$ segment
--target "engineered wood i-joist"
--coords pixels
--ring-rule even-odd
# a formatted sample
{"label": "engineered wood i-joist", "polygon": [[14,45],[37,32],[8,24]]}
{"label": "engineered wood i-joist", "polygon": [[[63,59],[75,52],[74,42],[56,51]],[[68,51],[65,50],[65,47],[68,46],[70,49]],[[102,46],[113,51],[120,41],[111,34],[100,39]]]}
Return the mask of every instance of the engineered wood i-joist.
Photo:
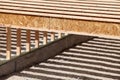
{"label": "engineered wood i-joist", "polygon": [[43,39],[43,43],[44,45],[47,44],[47,32],[43,32],[43,36],[44,34]]}
{"label": "engineered wood i-joist", "polygon": [[26,46],[26,51],[29,52],[30,50],[31,41],[30,43],[31,40],[30,35],[30,30],[27,30],[26,33],[27,34],[26,39],[26,43],[27,41]]}
{"label": "engineered wood i-joist", "polygon": [[7,35],[6,39],[7,37],[7,42],[6,47],[7,45],[6,52],[6,59],[9,60],[11,59],[11,31],[10,27],[7,27],[6,30]]}
{"label": "engineered wood i-joist", "polygon": [[111,35],[120,36],[120,1],[116,0],[109,0],[111,1],[105,0],[63,0],[4,0],[0,0],[0,24],[7,25],[19,26],[24,27],[24,26],[30,28],[32,27],[37,29],[38,28],[44,29],[47,30],[56,30],[67,31],[80,32],[84,32],[94,34],[98,34]]}
{"label": "engineered wood i-joist", "polygon": [[18,57],[21,53],[21,29],[17,29],[17,50],[16,48],[17,51],[16,52]]}
{"label": "engineered wood i-joist", "polygon": [[53,32],[51,32],[51,41],[54,41],[55,39],[55,33]]}
{"label": "engineered wood i-joist", "polygon": [[39,31],[35,31],[35,47],[38,48],[39,46]]}

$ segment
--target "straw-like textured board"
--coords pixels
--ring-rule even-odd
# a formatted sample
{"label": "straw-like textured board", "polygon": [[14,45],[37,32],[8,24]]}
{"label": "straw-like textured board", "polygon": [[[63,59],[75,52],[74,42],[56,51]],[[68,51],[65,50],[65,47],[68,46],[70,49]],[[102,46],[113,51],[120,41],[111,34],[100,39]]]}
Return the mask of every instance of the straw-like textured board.
{"label": "straw-like textured board", "polygon": [[[93,34],[98,34],[109,35],[120,36],[120,1],[116,0],[0,0],[0,24],[12,26],[24,26],[30,28],[30,27],[48,30],[61,30],[65,31],[82,32]],[[5,14],[6,13],[8,14]]]}
{"label": "straw-like textured board", "polygon": [[7,24],[5,25],[10,25],[12,28],[12,25],[16,26],[20,26],[31,27],[40,27],[41,28],[43,27],[46,28],[44,27],[48,28],[49,26],[48,27],[49,19],[50,18],[44,17],[37,17],[31,16],[21,15],[7,14],[2,14],[1,12],[0,17],[0,24],[4,25]]}
{"label": "straw-like textured board", "polygon": [[120,36],[120,24],[116,23],[109,23],[101,22],[89,21],[81,20],[69,19],[59,18],[43,17],[31,16],[23,15],[7,14],[2,14],[1,12],[0,17],[0,24],[6,25],[10,24],[8,25],[15,26],[24,26],[29,28],[31,27],[44,29],[51,30],[58,30],[69,31],[80,32],[84,32],[94,34],[98,34],[111,35]]}

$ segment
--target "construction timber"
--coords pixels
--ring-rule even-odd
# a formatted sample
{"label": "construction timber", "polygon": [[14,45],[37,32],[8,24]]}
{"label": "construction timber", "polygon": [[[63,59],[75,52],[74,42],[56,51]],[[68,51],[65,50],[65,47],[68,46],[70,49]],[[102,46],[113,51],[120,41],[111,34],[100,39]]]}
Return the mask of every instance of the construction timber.
{"label": "construction timber", "polygon": [[4,0],[0,0],[0,24],[9,27],[13,27],[17,28],[20,27],[25,28],[29,28],[45,30],[66,31],[64,32],[82,33],[102,35],[119,36],[120,36],[120,1],[116,0],[112,1],[104,0],[100,1],[102,0]]}

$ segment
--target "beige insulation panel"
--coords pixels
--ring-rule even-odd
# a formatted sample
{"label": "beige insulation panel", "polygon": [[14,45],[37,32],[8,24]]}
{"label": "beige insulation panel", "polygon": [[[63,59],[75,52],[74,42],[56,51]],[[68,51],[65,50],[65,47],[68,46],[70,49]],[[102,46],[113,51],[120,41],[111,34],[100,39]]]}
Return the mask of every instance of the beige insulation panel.
{"label": "beige insulation panel", "polygon": [[0,24],[6,26],[10,25],[8,26],[12,27],[13,26],[25,28],[36,28],[48,30],[54,30],[78,32],[80,33],[83,32],[93,34],[98,34],[109,35],[120,36],[120,1],[118,0],[76,0],[0,0]]}

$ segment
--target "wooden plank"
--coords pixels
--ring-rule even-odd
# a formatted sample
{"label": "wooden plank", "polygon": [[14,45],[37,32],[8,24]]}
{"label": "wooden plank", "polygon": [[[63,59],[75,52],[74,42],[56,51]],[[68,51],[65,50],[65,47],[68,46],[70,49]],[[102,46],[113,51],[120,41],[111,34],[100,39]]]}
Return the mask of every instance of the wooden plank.
{"label": "wooden plank", "polygon": [[[110,2],[108,3],[108,2],[104,1],[104,3],[103,2],[88,1],[87,3],[86,1],[79,1],[78,3],[77,1],[56,1],[56,0],[55,1],[37,1],[37,2],[36,1],[29,1],[28,3],[27,1],[7,1],[7,3],[11,3],[12,4],[12,3],[15,3],[18,4],[18,5],[21,4],[22,5],[22,4],[26,4],[27,5],[27,4],[32,4],[31,7],[32,5],[40,5],[40,4],[51,4],[54,5],[55,3],[57,5],[61,4],[61,5],[71,5],[72,7],[73,5],[79,6],[81,2],[81,4],[95,5],[96,4],[102,5],[105,6],[105,5],[110,5],[113,6],[113,9],[115,5],[116,7],[119,7],[119,3],[113,3],[113,2],[110,3]],[[1,1],[1,4],[2,2],[6,2],[6,1]],[[99,7],[98,5],[97,7]],[[110,6],[108,6],[109,8]],[[115,2],[115,1],[114,1]],[[106,2],[106,3],[105,2]]]}
{"label": "wooden plank", "polygon": [[51,41],[54,41],[55,39],[55,33],[53,32],[51,32]]}
{"label": "wooden plank", "polygon": [[68,34],[67,32],[64,33],[66,37]]}
{"label": "wooden plank", "polygon": [[35,31],[35,48],[38,48],[39,46],[39,31]]}
{"label": "wooden plank", "polygon": [[[61,0],[63,1],[57,0],[53,1],[53,0],[46,1],[42,0],[38,1],[38,0],[33,1],[33,0],[15,1],[7,0],[3,1],[1,0],[0,4],[0,8],[1,12],[11,13],[22,14],[27,14],[25,15],[17,15],[17,19],[15,15],[16,14],[11,14],[3,15],[3,18],[1,14],[2,19],[1,17],[1,23],[8,24],[19,25],[26,26],[30,28],[32,27],[42,29],[55,30],[59,30],[68,31],[94,34],[111,35],[120,35],[120,31],[118,27],[120,24],[115,24],[118,23],[120,23],[120,8],[119,3],[116,3],[116,1],[103,1],[101,2],[100,0],[98,1],[94,0],[92,1],[88,0],[86,1],[82,0],[78,1],[68,0]],[[48,16],[46,17],[40,17],[42,16]],[[31,16],[32,15],[38,15],[36,16]],[[102,21],[103,22],[98,22],[98,21]],[[106,23],[106,22],[110,22],[111,23]],[[90,20],[89,22],[86,20]],[[55,4],[57,5],[52,5]],[[53,20],[56,19],[58,20]],[[113,4],[114,2],[114,6]],[[28,16],[29,14],[30,16]],[[115,23],[113,23],[114,21]],[[80,3],[82,4],[79,4]],[[106,4],[103,4],[104,3]],[[14,19],[13,17],[14,16]],[[53,18],[54,17],[56,18]],[[80,20],[77,20],[78,19]]]}
{"label": "wooden plank", "polygon": [[30,30],[26,30],[26,35],[27,33],[26,40],[26,51],[29,52],[30,50]]}
{"label": "wooden plank", "polygon": [[[83,7],[77,8],[71,8],[67,6],[66,8],[66,6],[62,7],[57,6],[57,7],[56,12],[58,10],[62,10],[70,12],[68,11],[72,12],[71,11],[75,12],[79,12],[79,11],[91,13],[96,13],[101,14],[99,13],[104,14],[110,14],[115,15],[120,14],[119,11],[120,10],[116,10],[114,11],[110,10],[109,12],[106,10],[101,10],[101,11],[98,9],[92,9],[94,8],[87,9]],[[42,4],[38,6],[36,5],[31,5],[33,6],[21,4],[14,4],[10,3],[12,4],[8,3],[0,3],[0,7],[3,7],[3,5],[5,9],[5,7],[8,8],[13,7],[13,8],[17,7],[22,8],[24,7],[24,10],[26,7],[27,10],[31,9],[29,10],[33,9],[35,10],[44,9],[51,10],[55,8],[56,8],[56,6],[46,6],[48,5],[44,6]]]}
{"label": "wooden plank", "polygon": [[[30,6],[30,5],[23,5],[21,4],[20,6],[19,4],[12,4],[12,5],[11,4],[3,4],[3,3],[0,3],[1,5],[0,7],[2,6],[4,6],[4,8],[9,8],[12,7],[16,9],[18,8],[15,8],[15,6],[18,6],[19,10],[24,7],[28,7],[23,9],[25,9],[29,10],[30,9],[31,10],[31,9],[38,10],[39,11],[41,9],[42,10],[42,9],[52,10],[53,9],[54,10],[55,7],[57,7],[56,12],[57,10],[64,10],[64,11],[68,11],[69,12],[69,11],[78,12],[82,10],[82,12],[84,12],[83,10],[92,10],[92,12],[95,12],[95,13],[101,13],[102,12],[104,14],[104,13],[112,14],[113,12],[114,14],[119,14],[119,9],[117,10],[116,9],[110,9],[109,13],[108,11],[105,11],[110,8],[99,8],[100,7],[94,9],[94,7],[87,9],[87,6],[84,7],[82,6],[80,7],[79,6],[77,8],[72,8],[70,6],[62,6],[63,7],[57,5],[57,6],[53,6],[51,5],[51,6],[48,6],[46,5],[46,6],[44,6],[41,4],[40,6]],[[79,8],[78,8],[79,7]],[[68,9],[68,10],[67,10]]]}
{"label": "wooden plank", "polygon": [[62,33],[60,31],[58,34],[58,38],[61,38],[62,37]]}
{"label": "wooden plank", "polygon": [[[40,12],[42,13],[30,12],[20,11],[16,10],[18,11],[14,10],[10,10],[0,9],[0,12],[3,13],[9,13],[20,14],[24,15],[22,14],[26,15],[30,15],[37,16],[35,15],[39,16],[52,17],[60,18],[73,19],[87,20],[97,21],[108,22],[116,23],[120,23],[120,20],[119,19],[109,18],[98,17],[88,16],[82,16],[78,15],[80,16],[72,15],[58,14],[53,13],[55,14],[52,13],[48,13]],[[101,16],[102,16],[102,15],[101,14]]]}
{"label": "wooden plank", "polygon": [[17,29],[17,46],[16,53],[18,57],[21,53],[21,29]]}
{"label": "wooden plank", "polygon": [[[92,2],[96,2],[94,1],[87,1],[89,2],[83,1],[14,1],[8,0],[6,1],[1,1],[0,6],[0,12],[12,13],[21,14],[32,15],[43,16],[54,17],[69,18],[76,19],[91,20],[98,21],[113,22],[118,23],[120,22],[119,18],[120,20],[119,13],[120,15],[119,10],[120,12],[119,7],[120,9],[119,3],[116,3],[116,5],[110,4],[107,3],[109,2],[103,1],[108,4],[90,3]],[[110,1],[112,3],[116,1]],[[96,7],[96,4],[100,4],[98,5]],[[55,4],[57,5],[52,5]],[[82,4],[79,4],[80,3]],[[109,6],[110,5],[112,6]]]}
{"label": "wooden plank", "polygon": [[43,32],[43,45],[47,44],[47,32]]}
{"label": "wooden plank", "polygon": [[[9,9],[7,8],[12,9],[16,11],[18,10],[18,11],[22,10],[20,11],[24,10],[22,11],[27,12],[41,13],[55,14],[67,15],[72,16],[74,15],[75,16],[81,17],[79,16],[83,16],[92,17],[90,16],[95,17],[107,18],[116,19],[120,19],[120,15],[119,17],[116,13],[116,15],[114,14],[110,15],[112,14],[96,13],[91,12],[93,13],[89,12],[85,12],[81,11],[82,12],[76,11],[70,11],[66,10],[66,11],[63,10],[59,11],[61,10],[57,10],[51,9],[53,10],[47,9],[48,10],[44,9],[34,9],[28,8],[16,7],[4,6],[4,9]],[[119,9],[118,11],[120,11]],[[99,14],[99,15],[98,16],[98,14]]]}
{"label": "wooden plank", "polygon": [[[66,32],[75,34],[78,33],[76,34],[80,34],[82,33],[91,35],[93,34],[98,36],[100,34],[110,36],[120,36],[120,29],[117,27],[120,26],[120,24],[112,23],[99,22],[91,21],[75,20],[74,19],[70,20],[68,19],[64,19],[54,18],[46,19],[46,17],[38,18],[39,17],[30,16],[32,17],[28,16],[29,17],[25,16],[22,17],[26,17],[24,18],[26,19],[22,18],[21,19],[22,15],[12,15],[6,14],[2,16],[1,16],[3,19],[0,18],[1,19],[0,22],[0,23],[4,23],[3,22],[7,24],[9,23],[10,24],[11,22],[15,22],[12,24],[15,24],[11,27],[16,28],[30,29],[44,31],[54,32],[52,31],[56,32],[60,32],[59,31],[63,33]],[[28,21],[29,23],[30,21],[31,26],[30,27],[26,27],[24,26],[29,25]],[[33,23],[37,21],[41,21],[40,22],[36,22],[39,24]],[[21,23],[17,23],[20,21],[21,21]],[[48,26],[51,25],[51,27]],[[23,26],[20,25],[22,24]],[[17,25],[19,26],[14,26]],[[2,15],[1,13],[0,15]],[[5,18],[6,16],[6,20]],[[16,20],[18,19],[18,21]],[[16,18],[17,16],[17,19]],[[34,27],[35,26],[37,27]]]}
{"label": "wooden plank", "polygon": [[7,44],[6,51],[6,59],[9,60],[11,59],[11,28],[10,27],[6,27],[6,33],[7,37],[6,35],[7,42],[6,46]]}

